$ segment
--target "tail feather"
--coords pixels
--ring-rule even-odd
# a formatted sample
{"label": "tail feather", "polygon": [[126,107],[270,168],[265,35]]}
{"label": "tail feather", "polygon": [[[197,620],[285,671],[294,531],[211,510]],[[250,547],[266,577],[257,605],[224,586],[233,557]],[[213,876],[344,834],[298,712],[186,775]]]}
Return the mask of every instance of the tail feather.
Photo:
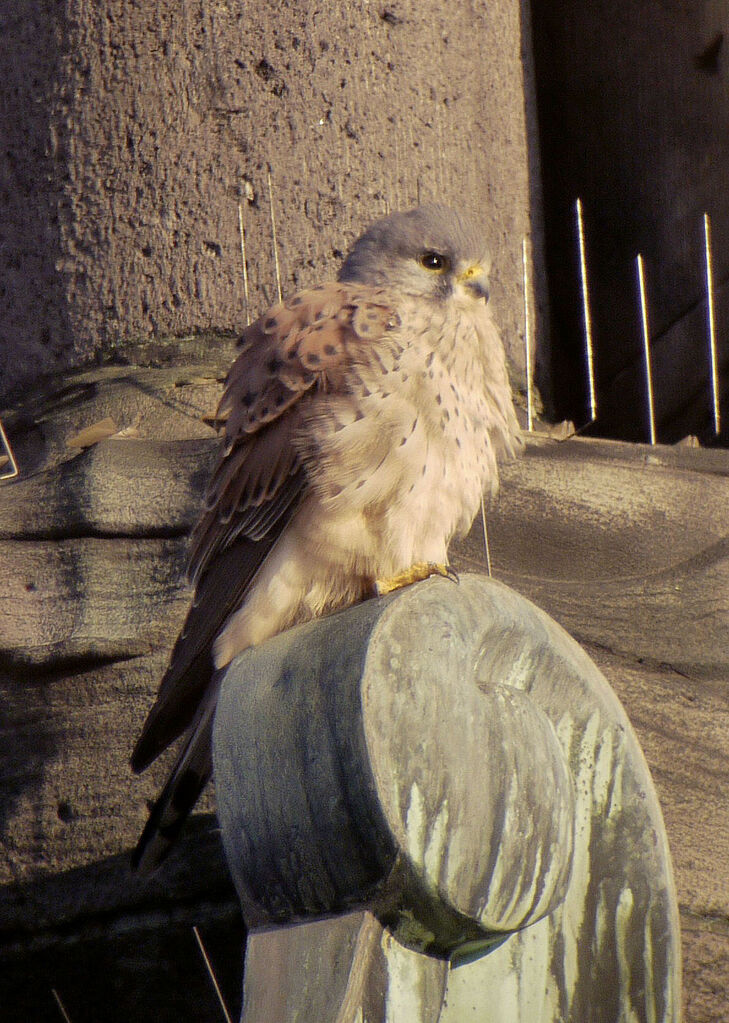
{"label": "tail feather", "polygon": [[149,817],[132,856],[131,862],[133,871],[149,875],[166,859],[175,840],[212,774],[212,753],[211,749],[213,716],[216,702],[214,694],[212,699],[206,699],[204,707],[191,727],[188,737],[177,759],[167,782],[152,808]]}

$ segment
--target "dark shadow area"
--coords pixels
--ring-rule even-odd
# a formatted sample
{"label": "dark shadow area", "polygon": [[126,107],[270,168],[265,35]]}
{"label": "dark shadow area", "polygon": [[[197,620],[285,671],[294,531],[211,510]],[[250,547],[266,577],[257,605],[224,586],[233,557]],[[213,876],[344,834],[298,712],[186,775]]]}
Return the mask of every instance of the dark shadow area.
{"label": "dark shadow area", "polygon": [[651,342],[657,440],[671,443],[692,432],[705,443],[715,443],[710,395],[703,215],[707,211],[712,221],[717,330],[726,401],[729,396],[729,298],[723,285],[729,273],[729,197],[722,177],[729,155],[727,81],[729,62],[721,44],[710,67],[698,60],[708,44],[729,26],[710,22],[704,5],[691,6],[669,0],[660,5],[622,0],[616,5],[600,1],[589,5],[533,0],[532,10],[551,319],[551,353],[547,372],[552,384],[556,417],[573,419],[579,427],[590,419],[575,208],[578,196],[583,204],[597,383],[598,417],[593,434],[635,441],[648,439],[647,397],[635,255],[644,255]]}
{"label": "dark shadow area", "polygon": [[70,87],[71,78],[61,73],[68,34],[66,5],[23,1],[5,6],[0,18],[0,180],[0,300],[0,396],[14,386],[65,365],[72,341],[61,255],[60,234],[66,199],[63,178],[66,166],[63,112],[71,98],[62,91]]}
{"label": "dark shadow area", "polygon": [[[554,399],[552,387],[552,363],[550,347],[550,300],[548,282],[544,269],[546,262],[539,120],[536,73],[534,57],[532,11],[532,0],[520,0],[520,26],[525,115],[531,234],[530,238],[532,262],[534,273],[533,288],[536,305],[532,335],[535,339],[534,368],[533,377],[539,388],[544,414],[550,418],[554,416]],[[512,378],[512,388],[516,390],[515,380],[520,380],[518,385],[523,405],[526,398],[526,388],[524,379],[515,374]]]}
{"label": "dark shadow area", "polygon": [[[56,1023],[63,1018],[52,994],[55,989],[72,1023],[127,1023],[137,1021],[219,1023],[224,1017],[192,929],[197,920],[193,911],[180,909],[169,921],[152,920],[148,925],[132,924],[121,933],[108,932],[84,939],[59,943],[53,947],[26,953],[20,961],[4,960],[0,974],[0,1002],[5,1023]],[[231,1017],[236,1020],[240,1013],[245,930],[237,910],[230,908],[196,925]]]}
{"label": "dark shadow area", "polygon": [[[18,686],[11,678],[0,678],[0,776],[2,780],[2,797],[0,801],[0,842],[5,845],[9,823],[13,820],[16,805],[21,798],[30,796],[31,805],[46,763],[57,754],[60,738],[48,714],[43,684]],[[2,919],[0,910],[0,933],[2,929]],[[0,659],[4,655],[0,649]]]}
{"label": "dark shadow area", "polygon": [[56,989],[72,1023],[142,1020],[176,1021],[193,1020],[218,1022],[223,1016],[193,930],[196,926],[232,1018],[240,1012],[245,932],[237,900],[227,870],[213,817],[197,815],[165,866],[148,880],[130,873],[129,856],[125,854],[29,883],[3,888],[0,910],[0,1002],[4,1022],[56,1023],[62,1017],[51,992]]}

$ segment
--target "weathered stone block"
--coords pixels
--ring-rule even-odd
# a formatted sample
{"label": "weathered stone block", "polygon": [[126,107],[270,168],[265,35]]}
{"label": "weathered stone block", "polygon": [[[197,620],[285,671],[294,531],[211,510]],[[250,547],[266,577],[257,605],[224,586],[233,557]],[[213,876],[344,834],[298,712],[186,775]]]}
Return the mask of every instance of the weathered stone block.
{"label": "weathered stone block", "polygon": [[[369,1020],[616,1020],[623,1014],[666,1021],[678,1019],[680,1002],[678,915],[665,831],[649,772],[626,716],[599,670],[555,622],[510,589],[482,577],[464,576],[458,586],[436,579],[284,634],[236,659],[223,678],[215,731],[216,790],[224,843],[247,923],[252,929],[245,984],[253,993],[244,1021],[295,1019],[300,991],[314,990],[313,976],[332,972],[330,932],[310,923],[283,936],[270,926],[299,924],[357,908],[370,914],[333,924],[342,940],[340,969],[350,980],[324,985],[316,1019],[353,1020],[375,993],[362,976],[372,974],[381,1006]],[[396,1012],[392,1004],[400,975],[427,977],[434,1003]],[[458,965],[486,955],[446,984],[447,1007],[439,1017],[445,969],[409,960],[401,947]],[[346,1014],[329,993],[345,985]],[[261,991],[276,991],[267,1004]]]}

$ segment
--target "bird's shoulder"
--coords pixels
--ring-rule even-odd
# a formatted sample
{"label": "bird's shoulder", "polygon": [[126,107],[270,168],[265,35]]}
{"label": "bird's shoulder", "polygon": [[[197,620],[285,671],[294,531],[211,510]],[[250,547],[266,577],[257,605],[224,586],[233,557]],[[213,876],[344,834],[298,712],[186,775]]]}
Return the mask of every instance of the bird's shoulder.
{"label": "bird's shoulder", "polygon": [[189,578],[198,582],[216,556],[242,538],[258,541],[272,535],[293,512],[307,485],[297,440],[301,425],[301,399],[313,392],[338,393],[348,389],[354,367],[379,358],[377,341],[396,335],[400,322],[396,297],[386,289],[351,283],[334,282],[297,293],[270,309],[244,331],[239,345],[240,351],[228,375],[216,419],[224,434],[217,463],[207,487],[204,511],[193,532],[189,565]]}
{"label": "bird's shoulder", "polygon": [[332,282],[301,291],[271,308],[244,331],[239,343],[239,353],[229,372],[216,418],[220,425],[224,424],[227,444],[254,433],[286,412],[305,392],[317,387],[332,391],[342,386],[349,364],[368,359],[368,352],[379,340],[393,335],[400,325],[399,298],[387,289],[352,283]]}

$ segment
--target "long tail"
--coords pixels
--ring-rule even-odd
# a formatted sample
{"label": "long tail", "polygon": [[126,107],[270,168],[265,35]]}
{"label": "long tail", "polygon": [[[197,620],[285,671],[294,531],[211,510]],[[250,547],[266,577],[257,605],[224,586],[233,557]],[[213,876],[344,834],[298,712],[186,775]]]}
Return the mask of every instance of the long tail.
{"label": "long tail", "polygon": [[209,694],[190,728],[185,744],[161,793],[153,805],[148,820],[132,855],[132,870],[144,874],[150,874],[163,862],[212,773],[212,726],[217,694],[217,690]]}

